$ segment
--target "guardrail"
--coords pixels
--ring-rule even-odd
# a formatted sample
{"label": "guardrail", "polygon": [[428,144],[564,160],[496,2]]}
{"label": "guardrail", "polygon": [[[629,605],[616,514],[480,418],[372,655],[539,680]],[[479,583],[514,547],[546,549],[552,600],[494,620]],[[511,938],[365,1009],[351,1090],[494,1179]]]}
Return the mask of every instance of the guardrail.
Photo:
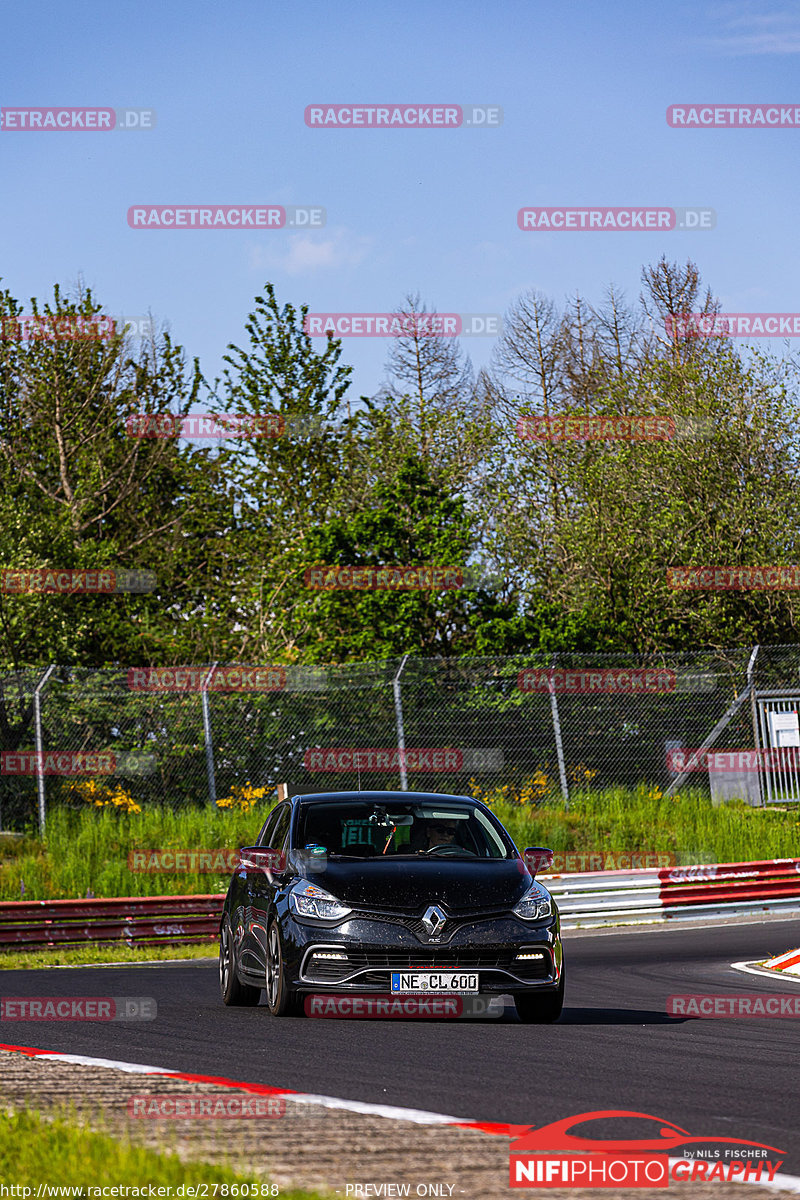
{"label": "guardrail", "polygon": [[16,902],[0,902],[0,946],[52,947],[90,943],[102,945],[122,942],[130,947],[159,944],[169,945],[216,940],[224,896],[220,894],[170,897],[139,897]]}
{"label": "guardrail", "polygon": [[774,859],[753,862],[699,865],[652,870],[645,869],[537,876],[556,898],[564,928],[589,928],[607,925],[646,923],[680,920],[695,920],[716,916],[756,913],[764,911],[800,909],[800,859]]}
{"label": "guardrail", "polygon": [[[556,898],[564,928],[594,928],[610,925],[700,919],[717,916],[800,909],[800,859],[775,859],[750,862],[679,867],[656,870],[641,869],[537,876]],[[15,902],[0,902],[0,946],[60,946],[90,943],[101,945],[121,942],[129,946],[166,945],[216,941],[224,897],[220,895],[181,896]]]}

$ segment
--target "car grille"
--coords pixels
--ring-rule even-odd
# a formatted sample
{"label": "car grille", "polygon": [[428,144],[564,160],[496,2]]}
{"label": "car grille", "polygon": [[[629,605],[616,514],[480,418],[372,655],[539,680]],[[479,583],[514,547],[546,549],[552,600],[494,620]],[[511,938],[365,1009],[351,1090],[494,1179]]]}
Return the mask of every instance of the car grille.
{"label": "car grille", "polygon": [[[366,919],[401,926],[409,931],[423,943],[428,942],[429,934],[421,919],[427,905],[422,909],[406,913],[394,911],[358,909],[354,910],[352,919]],[[464,926],[487,920],[494,920],[508,915],[508,909],[472,910],[465,912],[452,912],[440,904],[447,917],[447,923],[437,937],[437,942],[449,942],[457,931]]]}
{"label": "car grille", "polygon": [[533,981],[546,979],[551,975],[552,963],[549,953],[544,949],[542,958],[516,962],[516,956],[523,948],[516,945],[512,947],[495,947],[490,951],[479,947],[435,948],[422,947],[418,950],[358,950],[342,947],[340,953],[347,953],[347,960],[315,959],[313,952],[308,955],[304,967],[304,974],[309,981],[335,983],[349,978],[359,972],[356,982],[374,986],[387,986],[387,972],[418,969],[427,970],[499,970],[510,973],[521,979]]}

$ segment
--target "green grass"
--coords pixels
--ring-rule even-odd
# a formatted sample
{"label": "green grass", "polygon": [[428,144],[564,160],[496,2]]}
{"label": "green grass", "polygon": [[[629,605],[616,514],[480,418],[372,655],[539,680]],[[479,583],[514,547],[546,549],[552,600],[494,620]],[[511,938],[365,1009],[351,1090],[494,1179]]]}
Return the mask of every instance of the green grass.
{"label": "green grass", "polygon": [[[0,1179],[7,1184],[23,1185],[35,1189],[40,1184],[81,1188],[72,1195],[93,1200],[92,1194],[84,1189],[118,1185],[143,1186],[147,1196],[147,1185],[171,1187],[173,1198],[180,1184],[257,1185],[256,1195],[269,1194],[270,1184],[254,1175],[239,1173],[224,1165],[183,1160],[174,1154],[159,1153],[134,1144],[126,1139],[118,1139],[87,1129],[61,1117],[48,1120],[33,1112],[24,1111],[11,1114],[0,1113]],[[320,1200],[320,1193],[307,1191],[276,1189],[282,1200]],[[213,1187],[206,1193],[213,1197]]]}
{"label": "green grass", "polygon": [[29,900],[85,897],[89,890],[97,897],[140,895],[171,895],[226,892],[230,872],[133,872],[128,865],[128,853],[137,850],[200,850],[233,849],[253,843],[274,799],[259,804],[250,812],[197,807],[175,812],[169,809],[148,809],[135,815],[109,809],[76,810],[54,807],[48,812],[45,842],[33,833],[15,842],[0,842],[0,900]]}
{"label": "green grass", "polygon": [[[253,842],[272,801],[266,799],[249,813],[198,808],[180,811],[149,809],[135,815],[108,809],[71,810],[55,807],[49,812],[46,841],[32,833],[19,840],[0,840],[0,900],[84,898],[89,890],[97,897],[225,892],[229,873],[142,873],[128,869],[128,852],[139,849],[234,849]],[[561,798],[536,805],[511,803],[500,791],[482,793],[520,846],[543,843],[557,851],[650,851],[675,854],[680,862],[723,862],[794,856],[800,853],[800,812],[796,807],[755,809],[738,802],[713,807],[703,791],[687,789],[674,798],[664,799],[657,788],[576,791],[567,812]]]}
{"label": "green grass", "polygon": [[585,790],[572,795],[568,812],[561,799],[532,807],[521,807],[490,793],[485,796],[518,845],[540,844],[561,852],[612,852],[649,851],[674,854],[678,862],[728,862],[800,856],[800,810],[773,808],[757,809],[736,801],[714,807],[703,791],[686,791],[666,800],[658,789],[643,787],[633,790],[618,788],[597,791]]}
{"label": "green grass", "polygon": [[31,969],[55,966],[70,966],[106,963],[139,963],[153,961],[216,959],[218,951],[217,940],[200,944],[171,946],[159,945],[130,948],[125,945],[103,947],[92,945],[76,947],[30,950],[0,949],[0,970]]}

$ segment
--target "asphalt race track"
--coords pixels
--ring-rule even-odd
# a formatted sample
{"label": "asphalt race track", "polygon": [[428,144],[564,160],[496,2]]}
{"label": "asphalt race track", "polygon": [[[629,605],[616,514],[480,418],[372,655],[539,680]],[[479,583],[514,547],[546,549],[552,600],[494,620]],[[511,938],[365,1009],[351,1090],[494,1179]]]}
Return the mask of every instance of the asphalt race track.
{"label": "asphalt race track", "polygon": [[739,1137],[775,1145],[787,1152],[783,1172],[800,1174],[800,1131],[797,1120],[797,1019],[672,1019],[665,1012],[666,999],[672,993],[800,992],[800,985],[732,971],[730,962],[762,958],[800,945],[800,919],[702,928],[566,935],[567,987],[565,1014],[556,1026],[522,1026],[510,1012],[500,1021],[272,1019],[264,1007],[226,1010],[219,1000],[216,963],[2,972],[2,996],[153,996],[159,1008],[156,1020],[131,1024],[78,1022],[2,1021],[1,1042],[269,1084],[298,1091],[433,1111],[469,1120],[541,1124],[588,1110],[625,1109],[655,1114],[698,1135]]}

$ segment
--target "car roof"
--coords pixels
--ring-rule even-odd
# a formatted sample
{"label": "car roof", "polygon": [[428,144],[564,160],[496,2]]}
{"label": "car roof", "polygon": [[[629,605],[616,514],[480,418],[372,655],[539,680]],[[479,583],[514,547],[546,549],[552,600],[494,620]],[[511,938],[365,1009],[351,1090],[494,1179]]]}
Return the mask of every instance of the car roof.
{"label": "car roof", "polygon": [[306,803],[310,802],[333,803],[349,800],[372,802],[388,801],[417,803],[421,802],[466,801],[472,804],[481,804],[475,798],[463,795],[401,791],[360,791],[351,789],[336,792],[306,793],[291,796],[292,802]]}

